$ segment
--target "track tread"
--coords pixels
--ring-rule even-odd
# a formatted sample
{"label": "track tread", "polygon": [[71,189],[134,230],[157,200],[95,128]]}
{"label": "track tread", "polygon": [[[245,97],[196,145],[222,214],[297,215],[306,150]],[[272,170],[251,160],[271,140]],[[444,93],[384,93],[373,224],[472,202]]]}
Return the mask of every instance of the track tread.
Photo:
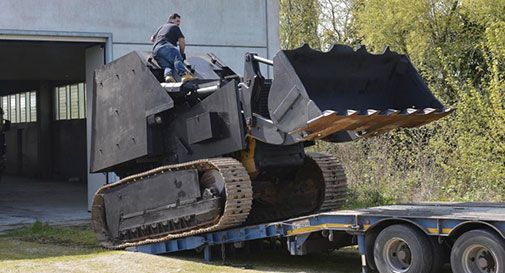
{"label": "track tread", "polygon": [[254,208],[247,222],[250,224],[262,223],[287,219],[294,217],[322,212],[330,211],[339,209],[343,206],[347,199],[347,181],[343,167],[332,155],[321,153],[307,153],[306,156],[315,162],[319,168],[322,175],[324,186],[324,195],[322,196],[320,204],[314,210],[301,212],[286,204],[282,207],[270,207],[266,209],[263,208],[255,210]]}
{"label": "track tread", "polygon": [[323,153],[308,153],[307,155],[315,161],[320,168],[323,175],[325,187],[324,197],[318,211],[313,213],[324,212],[339,209],[343,206],[347,198],[347,181],[343,167],[334,156]]}

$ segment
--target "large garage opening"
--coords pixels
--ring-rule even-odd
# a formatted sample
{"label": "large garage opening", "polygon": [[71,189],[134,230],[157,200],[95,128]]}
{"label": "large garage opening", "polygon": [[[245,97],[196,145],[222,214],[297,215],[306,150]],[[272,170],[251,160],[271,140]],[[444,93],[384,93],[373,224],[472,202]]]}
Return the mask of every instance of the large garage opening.
{"label": "large garage opening", "polygon": [[0,105],[4,112],[4,118],[11,121],[11,128],[6,134],[6,165],[0,184],[0,228],[40,221],[55,223],[84,220],[89,218],[88,208],[87,187],[88,176],[86,119],[88,115],[87,102],[90,93],[86,81],[94,68],[88,64],[99,59],[102,64],[105,60],[103,42],[97,41],[61,41],[55,40],[0,40]]}

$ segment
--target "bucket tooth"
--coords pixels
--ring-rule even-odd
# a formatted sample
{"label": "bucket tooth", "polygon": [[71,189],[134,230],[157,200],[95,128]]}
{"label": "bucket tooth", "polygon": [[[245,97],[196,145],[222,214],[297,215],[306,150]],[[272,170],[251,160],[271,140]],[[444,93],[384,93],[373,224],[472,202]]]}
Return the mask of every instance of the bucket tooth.
{"label": "bucket tooth", "polygon": [[420,110],[420,112],[409,114],[398,115],[398,118],[392,119],[388,123],[382,124],[377,124],[369,129],[364,136],[365,137],[371,136],[384,133],[391,130],[402,127],[409,128],[418,127],[445,117],[453,111],[453,109],[445,109],[442,111],[437,111],[434,109],[427,109]]}
{"label": "bucket tooth", "polygon": [[304,131],[308,134],[305,138],[305,140],[312,140],[321,139],[335,132],[339,131],[343,131],[352,124],[357,122],[359,114],[357,111],[351,110],[347,110],[344,115],[339,115],[333,111],[326,111],[324,115],[309,122],[308,126],[301,130]]}
{"label": "bucket tooth", "polygon": [[348,128],[349,131],[355,131],[360,132],[366,130],[372,125],[380,121],[383,117],[384,116],[380,115],[380,111],[375,110],[371,110],[374,111],[368,110],[369,115],[364,116],[362,121],[354,127]]}
{"label": "bucket tooth", "polygon": [[404,110],[401,113],[401,115],[406,115],[406,116],[414,114],[419,112],[421,110],[413,108],[412,108],[408,108]]}
{"label": "bucket tooth", "polygon": [[385,111],[381,112],[381,115],[387,116],[396,115],[400,113],[400,111],[395,109],[386,109],[388,110],[383,110]]}
{"label": "bucket tooth", "polygon": [[340,131],[359,131],[358,128],[366,128],[368,123],[373,123],[375,117],[379,116],[379,111],[370,108],[361,114],[353,110],[348,110],[345,115],[339,115],[334,112],[329,112],[324,116],[309,123],[307,127],[302,130],[308,133],[306,140],[310,140],[323,139],[330,135]]}
{"label": "bucket tooth", "polygon": [[352,110],[348,110],[346,114],[340,115],[333,111],[327,111],[320,117],[310,121],[308,125],[301,130],[307,133],[304,140],[314,140],[325,139],[330,135],[342,131],[347,131],[364,132],[363,136],[368,136],[383,133],[401,127],[417,127],[441,118],[449,114],[452,110],[445,110],[442,112],[438,112],[434,108],[420,109],[409,108],[401,112],[394,109],[390,109],[380,112],[376,110],[370,109],[360,115],[357,111]]}
{"label": "bucket tooth", "polygon": [[395,120],[398,120],[398,116],[400,115],[400,111],[398,110],[392,109],[388,109],[382,112],[381,112],[379,116],[372,122],[368,123],[368,124],[367,128],[360,128],[361,130],[366,132],[365,135],[371,134],[372,133],[382,128],[389,127],[387,128],[393,129],[398,128],[394,124]]}
{"label": "bucket tooth", "polygon": [[421,110],[424,115],[426,115],[430,114],[437,111],[435,110],[437,109],[431,108],[426,108]]}
{"label": "bucket tooth", "polygon": [[429,111],[423,110],[428,113],[416,114],[413,119],[414,123],[410,123],[405,125],[404,127],[408,127],[410,128],[414,127],[418,127],[426,124],[444,117],[451,113],[454,109],[445,109],[442,111],[433,111],[430,109]]}

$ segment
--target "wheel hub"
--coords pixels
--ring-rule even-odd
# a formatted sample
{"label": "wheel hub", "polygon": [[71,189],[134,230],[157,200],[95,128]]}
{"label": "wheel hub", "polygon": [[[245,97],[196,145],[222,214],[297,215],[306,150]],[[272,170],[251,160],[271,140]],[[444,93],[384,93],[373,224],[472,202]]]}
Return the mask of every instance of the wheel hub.
{"label": "wheel hub", "polygon": [[465,250],[462,256],[463,267],[466,273],[497,273],[496,260],[495,254],[491,250],[484,246],[475,244],[469,247]]}
{"label": "wheel hub", "polygon": [[383,250],[384,259],[387,263],[390,268],[396,273],[400,273],[407,272],[410,268],[412,260],[412,254],[410,248],[407,243],[403,240],[399,238],[391,238],[386,244]]}
{"label": "wheel hub", "polygon": [[481,257],[479,258],[477,263],[479,267],[483,268],[487,268],[489,263],[488,262],[485,258]]}
{"label": "wheel hub", "polygon": [[400,260],[405,261],[407,257],[407,255],[406,251],[402,250],[401,249],[398,253],[398,257]]}

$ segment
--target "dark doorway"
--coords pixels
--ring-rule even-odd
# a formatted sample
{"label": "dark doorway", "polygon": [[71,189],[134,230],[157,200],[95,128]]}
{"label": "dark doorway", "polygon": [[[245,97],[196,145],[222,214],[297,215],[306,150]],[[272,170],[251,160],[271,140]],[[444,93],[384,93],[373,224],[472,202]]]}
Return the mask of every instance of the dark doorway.
{"label": "dark doorway", "polygon": [[3,213],[0,217],[0,230],[2,225],[24,224],[38,220],[46,222],[56,222],[80,219],[89,217],[87,209],[87,183],[86,104],[85,91],[87,50],[96,46],[101,47],[102,43],[94,42],[29,41],[21,40],[0,40],[0,105],[5,111],[4,118],[12,121],[11,129],[6,133],[6,165],[5,174],[0,185],[0,209]]}

